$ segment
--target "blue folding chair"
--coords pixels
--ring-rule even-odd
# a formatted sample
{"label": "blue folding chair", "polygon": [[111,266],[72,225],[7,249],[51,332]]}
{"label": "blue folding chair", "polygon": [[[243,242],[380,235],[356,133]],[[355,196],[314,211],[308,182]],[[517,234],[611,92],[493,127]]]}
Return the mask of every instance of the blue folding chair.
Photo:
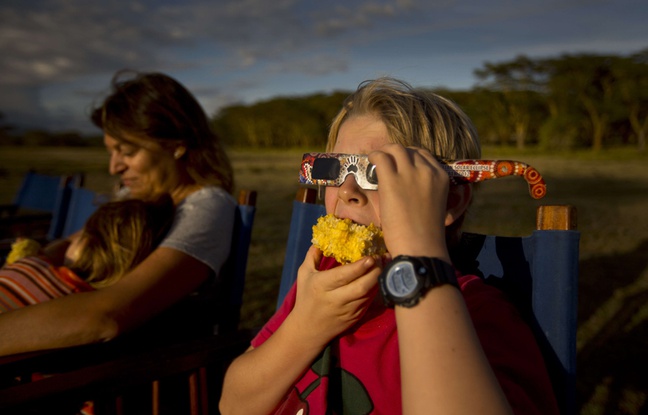
{"label": "blue folding chair", "polygon": [[70,176],[55,176],[40,174],[30,170],[25,175],[12,203],[0,205],[0,224],[1,232],[0,238],[5,238],[1,248],[4,252],[6,244],[11,242],[16,236],[23,236],[43,240],[47,239],[49,229],[59,225],[54,224],[66,208],[68,199],[67,188]]}
{"label": "blue folding chair", "polygon": [[[68,235],[70,234],[64,234],[66,223],[69,217],[69,211],[72,197],[76,190],[82,187],[85,178],[83,173],[79,173],[71,176],[66,176],[58,190],[56,198],[55,207],[47,236],[47,241],[52,241]],[[74,202],[74,210],[79,210],[78,206],[78,202]],[[83,220],[87,219],[87,216]]]}
{"label": "blue folding chair", "polygon": [[[539,206],[537,216],[537,230],[528,236],[510,237],[464,233],[458,251],[462,255],[453,255],[453,262],[460,271],[481,276],[488,282],[499,287],[514,299],[533,330],[544,356],[562,414],[574,414],[576,410],[576,341],[578,264],[580,232],[576,231],[575,208],[568,206]],[[303,188],[298,191],[293,207],[290,230],[278,298],[278,307],[294,282],[299,268],[311,243],[312,227],[325,212],[324,205],[315,204],[317,191],[311,188]]]}
{"label": "blue folding chair", "polygon": [[69,203],[63,223],[62,229],[58,235],[51,239],[63,238],[67,237],[82,229],[87,220],[97,209],[100,205],[106,201],[100,198],[94,191],[81,187],[73,187],[69,189],[70,194],[69,199]]}
{"label": "blue folding chair", "polygon": [[22,209],[53,213],[56,207],[57,195],[61,187],[65,185],[66,180],[66,176],[55,176],[40,174],[33,171],[28,171],[24,177],[22,183],[11,204],[2,206],[2,208],[15,213],[17,210]]}

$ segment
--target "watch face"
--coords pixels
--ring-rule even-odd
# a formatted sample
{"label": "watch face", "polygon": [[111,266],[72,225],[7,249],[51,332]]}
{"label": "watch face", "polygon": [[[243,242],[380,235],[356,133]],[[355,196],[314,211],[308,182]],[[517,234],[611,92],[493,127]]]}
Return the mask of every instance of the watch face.
{"label": "watch face", "polygon": [[394,265],[391,269],[386,278],[386,287],[390,294],[397,298],[405,298],[415,292],[419,283],[414,271],[414,268],[412,262],[403,262]]}

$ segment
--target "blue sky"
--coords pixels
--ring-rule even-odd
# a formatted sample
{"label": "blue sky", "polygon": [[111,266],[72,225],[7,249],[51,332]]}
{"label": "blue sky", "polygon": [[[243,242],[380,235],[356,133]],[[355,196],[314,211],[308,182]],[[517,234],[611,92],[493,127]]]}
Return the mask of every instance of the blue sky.
{"label": "blue sky", "polygon": [[472,72],[487,62],[504,62],[523,54],[533,57],[547,57],[570,53],[629,54],[648,47],[648,3],[644,0],[357,0],[138,0],[1,0],[0,7],[0,109],[6,123],[18,126],[28,125],[51,129],[96,132],[87,119],[90,106],[104,96],[113,73],[123,68],[164,72],[178,79],[194,93],[209,114],[231,103],[249,103],[274,97],[354,89],[361,81],[384,75],[398,77],[416,86],[468,89],[478,82]]}

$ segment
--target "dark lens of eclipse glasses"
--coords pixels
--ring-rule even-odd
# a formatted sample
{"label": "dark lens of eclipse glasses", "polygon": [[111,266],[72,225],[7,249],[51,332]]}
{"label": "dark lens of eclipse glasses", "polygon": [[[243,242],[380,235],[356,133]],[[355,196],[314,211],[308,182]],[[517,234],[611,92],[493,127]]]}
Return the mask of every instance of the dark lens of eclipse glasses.
{"label": "dark lens of eclipse glasses", "polygon": [[314,160],[312,169],[311,174],[312,179],[321,180],[333,180],[337,179],[339,174],[340,168],[340,161],[335,158],[319,158]]}

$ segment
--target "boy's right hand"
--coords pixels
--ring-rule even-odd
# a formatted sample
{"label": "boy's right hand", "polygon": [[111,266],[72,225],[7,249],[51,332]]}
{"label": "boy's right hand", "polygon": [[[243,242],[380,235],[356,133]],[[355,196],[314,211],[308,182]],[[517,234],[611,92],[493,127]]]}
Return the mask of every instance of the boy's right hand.
{"label": "boy's right hand", "polygon": [[382,260],[371,257],[365,257],[354,263],[343,265],[329,270],[321,271],[317,269],[322,257],[321,251],[312,245],[298,271],[296,302],[290,317],[296,324],[300,325],[300,332],[303,333],[302,341],[312,341],[314,346],[323,347],[332,339],[346,330],[362,318],[374,299],[378,290],[377,281],[382,269]]}

